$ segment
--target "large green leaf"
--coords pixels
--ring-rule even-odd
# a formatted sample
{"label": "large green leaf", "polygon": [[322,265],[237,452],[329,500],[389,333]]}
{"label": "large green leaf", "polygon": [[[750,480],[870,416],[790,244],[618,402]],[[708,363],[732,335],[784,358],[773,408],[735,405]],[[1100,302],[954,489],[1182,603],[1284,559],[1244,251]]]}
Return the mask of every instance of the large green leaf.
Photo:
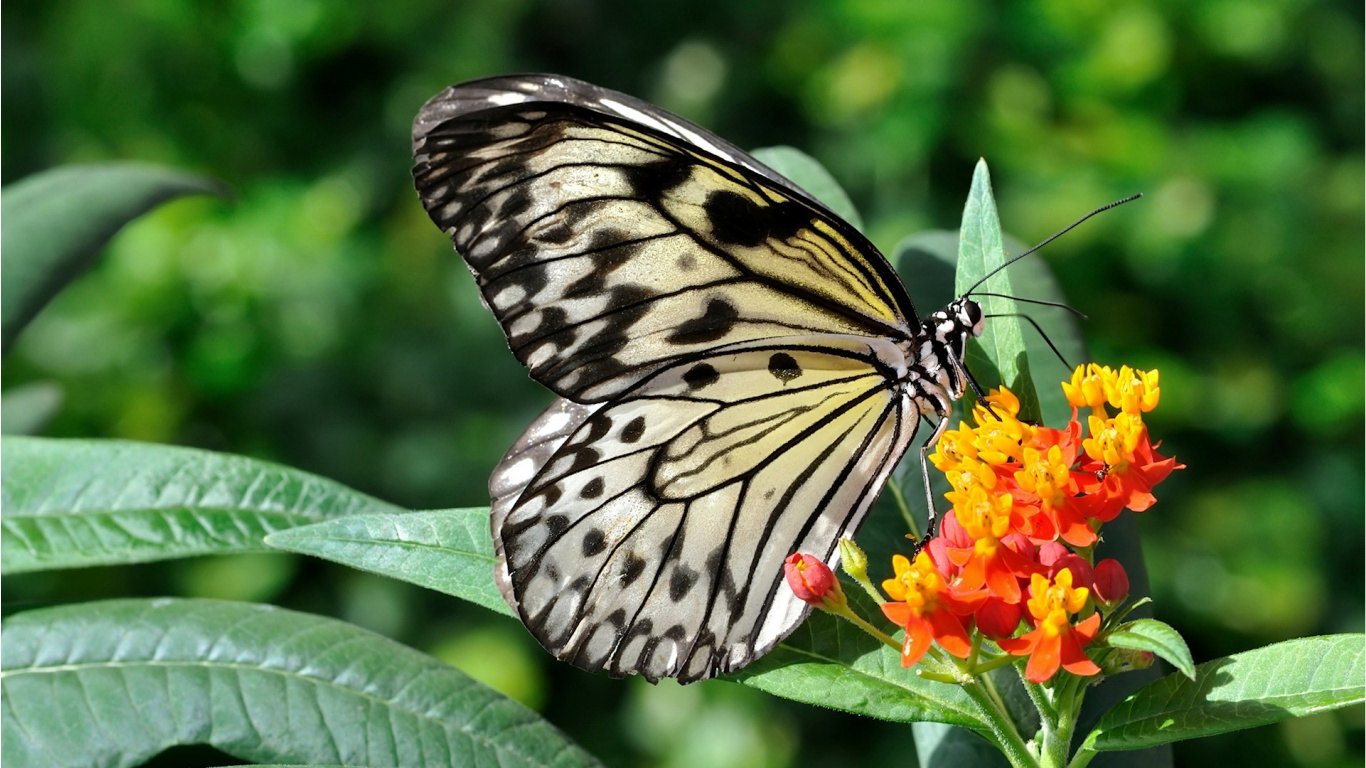
{"label": "large green leaf", "polygon": [[206,744],[242,760],[269,762],[447,766],[592,766],[594,760],[534,713],[434,659],[371,632],[334,620],[266,606],[218,601],[158,599],[97,602],[21,613],[3,622],[3,762],[10,766],[132,766],[174,745]]}
{"label": "large green leaf", "polygon": [[467,600],[499,613],[512,616],[512,611],[500,595],[492,579],[494,559],[488,508],[472,508],[389,514],[358,515],[276,532],[265,538],[269,546],[318,557],[359,569],[391,577]]}
{"label": "large green leaf", "polygon": [[192,449],[134,442],[7,437],[3,438],[3,534],[0,568],[6,573],[174,558],[192,555],[267,550],[262,537],[275,530],[363,512],[397,512],[398,508],[319,477],[264,461]]}
{"label": "large green leaf", "polygon": [[[1020,399],[1022,419],[1037,421],[1041,416],[1036,389],[1030,374],[1030,366],[1019,320],[1011,316],[1016,310],[1014,301],[999,296],[975,295],[985,315],[992,316],[985,325],[983,335],[969,346],[967,365],[981,380],[1004,383]],[[973,289],[976,283],[1005,262],[1004,240],[992,193],[989,174],[984,160],[978,161],[963,213],[954,293],[961,296]],[[983,283],[977,290],[1008,296],[1017,296],[1006,271],[1001,269]]]}
{"label": "large green leaf", "polygon": [[757,159],[787,178],[857,229],[861,230],[863,226],[861,217],[845,191],[828,171],[815,159],[795,148],[788,146],[774,146],[754,150],[752,154]]}
{"label": "large green leaf", "polygon": [[[817,613],[767,657],[743,671],[736,680],[780,696],[888,720],[907,722],[933,720],[982,729],[972,701],[958,687],[924,680],[900,666],[899,656],[846,623]],[[512,614],[492,583],[493,546],[488,528],[488,510],[483,508],[350,517],[274,533],[266,540],[271,546],[314,555],[363,570],[379,573],[468,600],[505,615]]]}
{"label": "large green leaf", "polygon": [[1366,635],[1350,634],[1296,639],[1200,664],[1194,681],[1177,672],[1140,689],[1103,716],[1084,744],[1095,751],[1134,749],[1239,730],[1366,701],[1366,685],[1362,685],[1366,667]]}
{"label": "large green leaf", "polygon": [[6,186],[0,199],[0,247],[5,255],[0,265],[0,349],[6,350],[21,330],[53,296],[88,267],[105,243],[127,223],[168,200],[195,194],[227,195],[226,187],[212,179],[152,165],[129,163],[67,166],[43,172]]}

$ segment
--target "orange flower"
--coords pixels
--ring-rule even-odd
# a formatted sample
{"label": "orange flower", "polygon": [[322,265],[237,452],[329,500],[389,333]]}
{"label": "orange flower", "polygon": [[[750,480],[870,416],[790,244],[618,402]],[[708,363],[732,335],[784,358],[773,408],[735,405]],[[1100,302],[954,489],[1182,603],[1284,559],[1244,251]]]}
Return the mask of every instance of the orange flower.
{"label": "orange flower", "polygon": [[913,562],[901,555],[893,555],[894,578],[883,582],[883,588],[894,602],[885,603],[880,607],[888,619],[905,630],[901,664],[907,668],[919,661],[934,640],[950,654],[963,658],[969,655],[971,646],[967,631],[957,612],[970,613],[971,609],[958,603],[949,592],[945,579],[926,552],[920,551]]}
{"label": "orange flower", "polygon": [[1010,493],[992,493],[979,486],[962,495],[962,501],[944,521],[946,528],[953,526],[962,530],[963,534],[954,538],[967,539],[968,545],[949,549],[948,554],[952,562],[961,569],[959,579],[954,583],[955,593],[972,592],[986,586],[991,593],[1009,602],[1019,603],[1021,594],[1018,579],[1028,577],[1032,571],[1030,563],[1003,540],[1022,525],[1021,517],[1014,512],[1014,499]]}
{"label": "orange flower", "polygon": [[1076,501],[1081,486],[1071,467],[1075,460],[1072,450],[1064,450],[1064,445],[1056,444],[1043,451],[1033,448],[1024,448],[1023,468],[1013,475],[1022,493],[1021,502],[1025,504],[1037,503],[1044,519],[1032,518],[1029,536],[1039,542],[1059,536],[1074,546],[1089,546],[1098,539],[1087,518],[1087,509]]}
{"label": "orange flower", "polygon": [[1085,608],[1089,594],[1085,587],[1073,587],[1073,575],[1069,569],[1063,568],[1051,579],[1040,574],[1031,576],[1030,597],[1026,602],[1027,615],[1036,628],[1018,638],[997,640],[1000,648],[1014,655],[1029,655],[1029,661],[1026,667],[1026,679],[1039,684],[1052,678],[1060,667],[1075,675],[1088,676],[1098,674],[1101,669],[1084,654],[1083,648],[1092,641],[1100,625],[1100,614],[1094,613],[1074,626],[1069,618]]}
{"label": "orange flower", "polygon": [[1136,512],[1147,511],[1156,501],[1150,490],[1166,478],[1172,471],[1186,467],[1173,458],[1159,455],[1149,440],[1146,428],[1126,413],[1109,420],[1097,420],[1092,416],[1092,437],[1082,442],[1089,460],[1080,467],[1099,479],[1089,482],[1084,491],[1092,498],[1090,515],[1108,523],[1124,507]]}

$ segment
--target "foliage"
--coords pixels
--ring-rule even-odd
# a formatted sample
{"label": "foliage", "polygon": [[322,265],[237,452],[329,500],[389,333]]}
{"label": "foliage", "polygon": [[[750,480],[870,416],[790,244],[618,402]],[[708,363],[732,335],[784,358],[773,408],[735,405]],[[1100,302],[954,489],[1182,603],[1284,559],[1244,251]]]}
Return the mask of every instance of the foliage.
{"label": "foliage", "polygon": [[[595,761],[537,715],[437,660],[345,623],[261,605],[204,600],[130,599],[20,612],[5,622],[3,684],[5,758],[22,765],[137,764],[171,746],[203,743],[245,760],[391,764],[588,765]],[[408,513],[307,473],[238,457],[134,442],[5,438],[5,571],[9,573],[258,550],[263,544],[310,554],[439,590],[504,614],[508,613],[492,585],[492,546],[484,509]],[[1261,723],[1363,701],[1361,636],[1299,640],[1329,646],[1312,657],[1326,665],[1286,671],[1305,651],[1295,643],[1209,663],[1192,683],[1170,676],[1130,695],[1085,738],[1078,759]],[[1001,749],[1013,765],[1062,764],[1026,744],[1005,701],[980,685],[953,685],[950,667],[923,675],[905,670],[895,651],[821,615],[736,679],[761,691],[883,720],[945,723],[976,732]],[[983,164],[965,210],[958,282],[966,288],[1001,262],[1005,254]],[[1124,626],[1128,647],[1150,650],[1189,669],[1182,638],[1160,622],[1141,620]],[[75,273],[65,265],[88,259],[101,243],[77,237],[57,248],[42,279],[58,287]],[[985,366],[1002,373],[1027,354],[1018,328],[987,343]],[[786,162],[769,152],[780,170],[801,184],[815,161]],[[1027,377],[1014,379],[1023,399],[1037,409],[1038,397]],[[95,217],[126,218],[126,211],[94,205]],[[90,194],[96,200],[121,194],[107,186]],[[22,258],[28,245],[20,235],[10,245]],[[1010,292],[1009,283],[987,282],[988,289]],[[6,327],[16,335],[25,323],[21,317]]]}

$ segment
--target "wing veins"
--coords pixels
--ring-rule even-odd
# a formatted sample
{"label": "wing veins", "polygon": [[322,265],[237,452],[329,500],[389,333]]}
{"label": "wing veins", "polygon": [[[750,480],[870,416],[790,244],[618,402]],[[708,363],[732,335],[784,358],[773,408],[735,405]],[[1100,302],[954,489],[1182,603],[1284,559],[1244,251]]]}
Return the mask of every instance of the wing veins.
{"label": "wing veins", "polygon": [[[791,546],[798,546],[809,532],[814,522],[829,505],[836,491],[847,478],[878,432],[888,413],[897,410],[899,402],[892,400],[877,421],[876,427],[870,430],[857,451],[853,452],[829,489],[792,542]],[[759,612],[759,616],[766,616],[782,580],[775,580],[771,585]],[[839,530],[847,530],[848,520],[858,510],[872,483],[864,485],[857,502],[849,506],[849,515],[845,517]],[[763,551],[775,526],[766,530],[756,553]],[[752,645],[757,639],[757,635],[763,625],[759,622],[746,639]],[[888,451],[879,465],[878,471],[872,474],[875,480],[894,451]],[[833,548],[838,546],[838,536],[831,543],[831,550],[823,554],[822,559],[828,560]],[[898,419],[895,435],[900,438],[900,419]],[[832,441],[831,448],[838,445],[840,441]],[[852,426],[841,438],[853,430]]]}

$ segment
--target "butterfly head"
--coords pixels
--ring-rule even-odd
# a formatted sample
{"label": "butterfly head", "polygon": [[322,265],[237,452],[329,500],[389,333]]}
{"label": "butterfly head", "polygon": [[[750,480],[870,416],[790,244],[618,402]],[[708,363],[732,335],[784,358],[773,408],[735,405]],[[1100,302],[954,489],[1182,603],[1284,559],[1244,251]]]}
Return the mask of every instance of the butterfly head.
{"label": "butterfly head", "polygon": [[982,335],[984,315],[979,304],[971,299],[964,296],[956,299],[948,306],[947,313],[962,330],[976,337]]}

